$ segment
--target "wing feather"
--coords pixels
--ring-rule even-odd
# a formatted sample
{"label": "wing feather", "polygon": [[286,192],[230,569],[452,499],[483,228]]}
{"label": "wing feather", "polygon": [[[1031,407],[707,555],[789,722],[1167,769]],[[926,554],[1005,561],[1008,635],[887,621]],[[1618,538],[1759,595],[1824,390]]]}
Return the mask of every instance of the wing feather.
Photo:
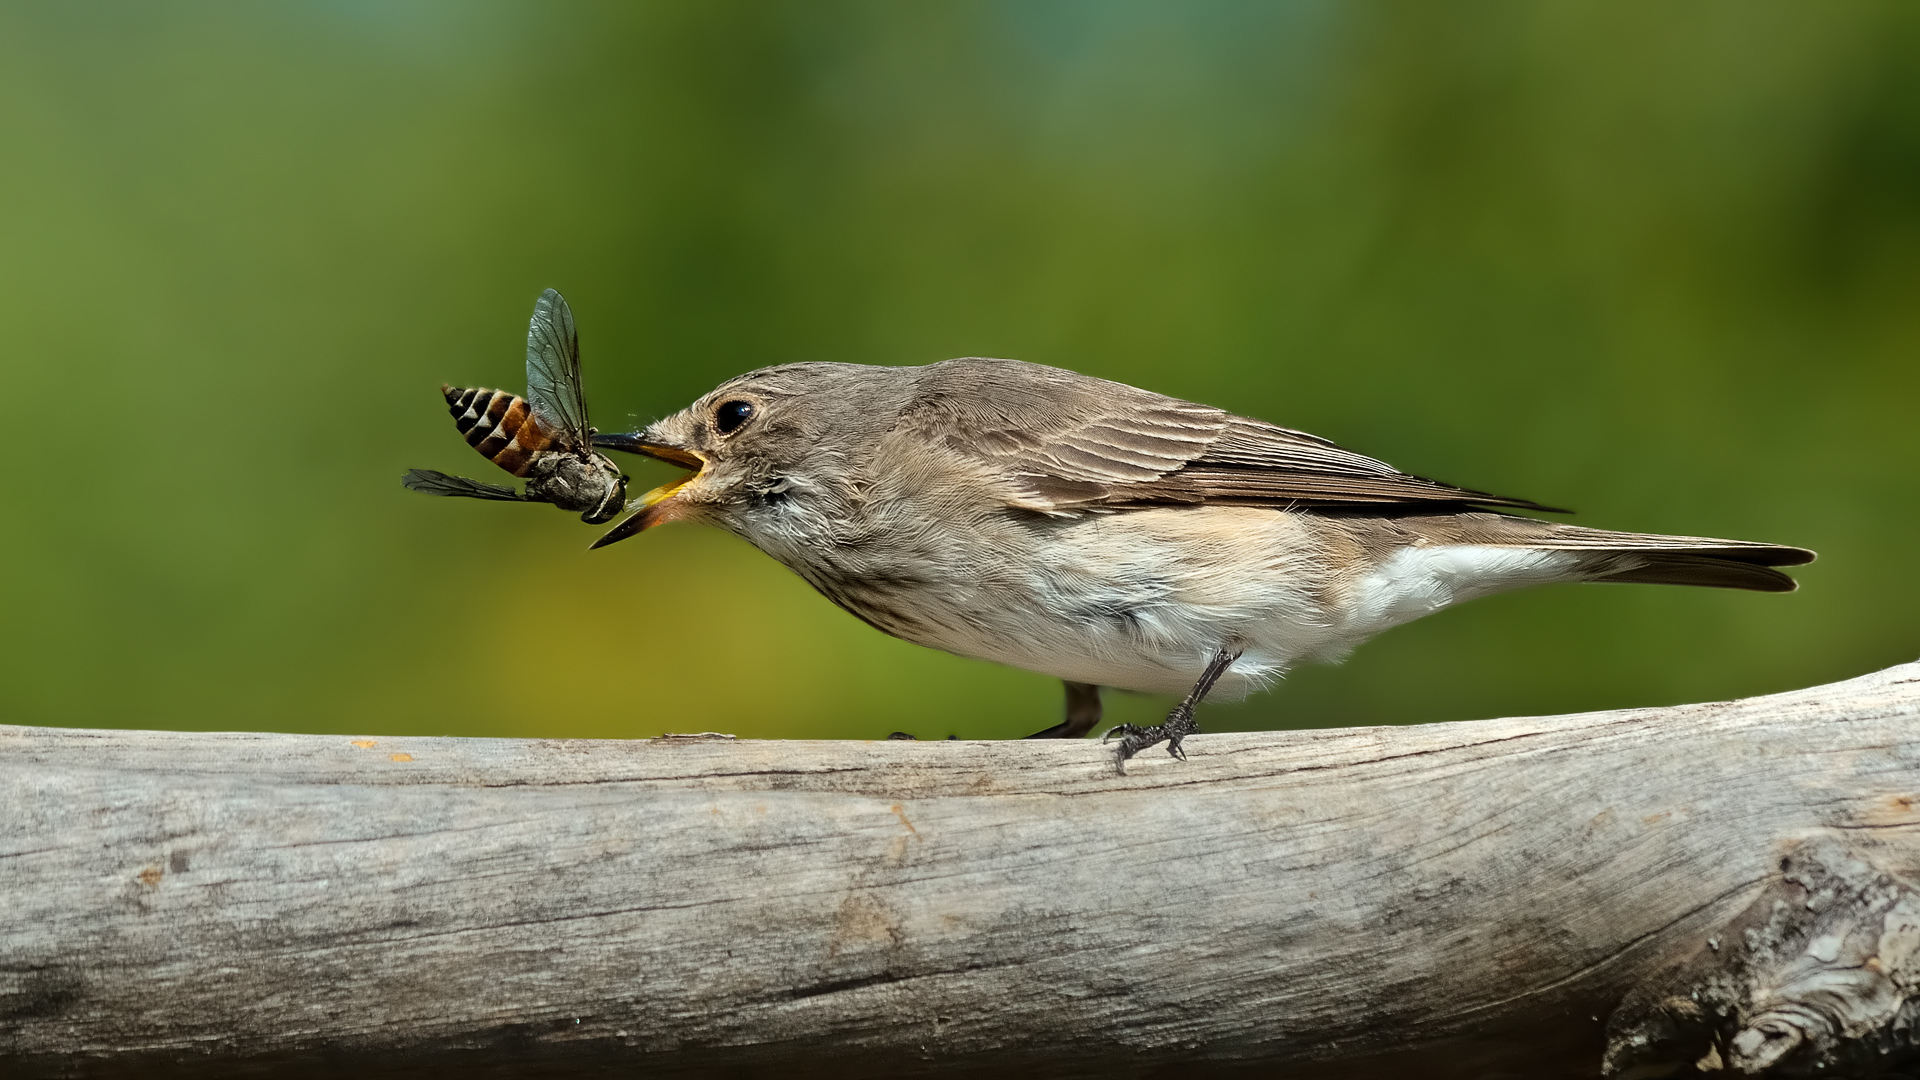
{"label": "wing feather", "polygon": [[1496,496],[1408,474],[1313,435],[1069,371],[1013,361],[970,358],[928,366],[907,422],[944,435],[947,445],[1002,475],[1009,506],[1046,512],[1204,503],[1289,507],[1432,506],[1553,509],[1528,500]]}

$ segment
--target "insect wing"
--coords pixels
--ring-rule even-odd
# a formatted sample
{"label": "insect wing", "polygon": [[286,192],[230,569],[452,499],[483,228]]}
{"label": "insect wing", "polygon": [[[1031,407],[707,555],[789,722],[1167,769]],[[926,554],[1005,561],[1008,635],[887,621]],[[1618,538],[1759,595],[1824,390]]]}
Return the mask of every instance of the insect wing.
{"label": "insect wing", "polygon": [[587,410],[582,392],[578,338],[573,316],[563,296],[550,288],[541,295],[530,323],[527,346],[528,396],[535,418],[562,443],[573,449],[589,445],[590,433]]}
{"label": "insect wing", "polygon": [[523,496],[513,488],[486,483],[433,470],[411,469],[402,476],[402,483],[407,489],[431,495],[465,497],[502,501],[524,501]]}

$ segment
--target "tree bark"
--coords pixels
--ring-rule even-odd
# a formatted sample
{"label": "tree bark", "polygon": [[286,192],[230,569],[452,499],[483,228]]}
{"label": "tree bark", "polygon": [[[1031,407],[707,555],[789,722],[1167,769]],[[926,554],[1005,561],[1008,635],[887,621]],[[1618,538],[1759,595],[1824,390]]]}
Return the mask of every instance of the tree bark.
{"label": "tree bark", "polygon": [[1122,772],[1096,742],[792,742],[675,738],[627,742],[0,729],[0,1070],[11,1076],[143,1075],[580,1074],[1139,1076],[1183,1065],[1218,1075],[1520,1077],[1733,1074],[1867,1076],[1916,1060],[1920,980],[1920,663],[1832,686],[1729,703],[1422,726],[1196,736],[1185,764],[1151,751]]}

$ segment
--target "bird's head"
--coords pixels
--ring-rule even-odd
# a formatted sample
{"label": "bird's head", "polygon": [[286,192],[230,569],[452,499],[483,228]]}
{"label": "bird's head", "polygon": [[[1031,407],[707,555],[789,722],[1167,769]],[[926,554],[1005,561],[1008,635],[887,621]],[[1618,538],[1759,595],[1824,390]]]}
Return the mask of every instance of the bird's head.
{"label": "bird's head", "polygon": [[729,380],[685,409],[637,432],[595,435],[594,446],[644,455],[694,470],[638,497],[633,514],[591,545],[596,549],[673,520],[699,521],[725,528],[765,549],[780,536],[795,540],[817,529],[819,517],[835,502],[852,498],[871,449],[899,409],[911,369],[825,363],[802,363],[763,369]]}

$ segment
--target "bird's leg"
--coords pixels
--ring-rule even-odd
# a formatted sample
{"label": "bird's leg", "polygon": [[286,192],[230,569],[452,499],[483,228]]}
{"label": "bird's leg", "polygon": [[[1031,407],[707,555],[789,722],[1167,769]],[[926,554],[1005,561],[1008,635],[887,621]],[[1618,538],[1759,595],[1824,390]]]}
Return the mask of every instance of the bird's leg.
{"label": "bird's leg", "polygon": [[1051,738],[1082,738],[1097,725],[1102,715],[1102,706],[1099,685],[1063,680],[1066,696],[1065,719],[1062,723],[1026,737],[1030,739]]}
{"label": "bird's leg", "polygon": [[1103,743],[1119,734],[1118,759],[1123,762],[1145,749],[1162,741],[1167,741],[1169,755],[1186,761],[1182,745],[1184,738],[1198,731],[1193,715],[1195,709],[1230,665],[1240,657],[1241,652],[1221,650],[1211,660],[1189,693],[1169,714],[1161,724],[1146,728],[1130,724],[1122,724],[1108,730],[1102,737]]}

